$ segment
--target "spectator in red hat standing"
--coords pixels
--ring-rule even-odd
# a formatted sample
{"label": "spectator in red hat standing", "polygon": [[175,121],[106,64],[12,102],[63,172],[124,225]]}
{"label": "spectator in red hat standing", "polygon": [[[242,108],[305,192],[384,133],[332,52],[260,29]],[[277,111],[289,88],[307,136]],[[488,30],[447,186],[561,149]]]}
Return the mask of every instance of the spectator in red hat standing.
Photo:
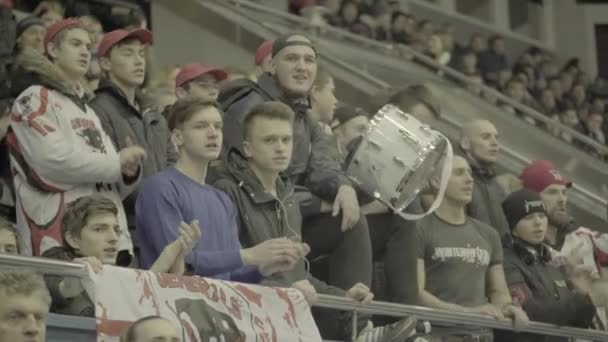
{"label": "spectator in red hat standing", "polygon": [[194,63],[192,64],[187,64],[182,67],[176,77],[176,96],[180,99],[187,97],[195,97],[202,100],[213,101],[217,100],[219,93],[219,83],[228,77],[227,73],[221,69],[210,65]]}
{"label": "spectator in red hat standing", "polygon": [[110,199],[117,205],[121,234],[118,247],[120,258],[119,263],[129,263],[132,246],[120,197],[129,193],[138,179],[145,152],[140,146],[130,146],[117,152],[93,110],[87,106],[83,81],[91,60],[91,43],[89,34],[77,19],[65,19],[48,28],[44,41],[45,56],[30,56],[19,61],[18,79],[23,90],[13,105],[10,130],[7,139],[11,155],[11,165],[15,173],[13,179],[17,195],[17,227],[22,237],[20,249],[26,255],[38,255],[51,247],[61,245],[60,226],[66,205],[80,197],[97,193]]}
{"label": "spectator in red hat standing", "polygon": [[269,40],[264,42],[257,48],[254,59],[254,63],[255,67],[254,74],[256,80],[260,76],[264,73],[270,73],[272,70],[271,62],[272,58],[271,53],[272,51],[273,41]]}
{"label": "spectator in red hat standing", "polygon": [[[103,77],[96,92],[96,96],[90,103],[101,122],[104,129],[118,150],[134,143],[143,147],[146,152],[147,156],[143,163],[142,173],[144,178],[153,175],[162,170],[177,159],[175,150],[170,142],[170,134],[166,120],[154,107],[153,101],[145,97],[141,90],[145,75],[147,46],[152,43],[153,37],[150,31],[143,29],[138,29],[129,31],[120,29],[105,34],[98,47],[98,56]],[[124,203],[130,228],[134,226],[134,207],[137,194],[135,191]]]}

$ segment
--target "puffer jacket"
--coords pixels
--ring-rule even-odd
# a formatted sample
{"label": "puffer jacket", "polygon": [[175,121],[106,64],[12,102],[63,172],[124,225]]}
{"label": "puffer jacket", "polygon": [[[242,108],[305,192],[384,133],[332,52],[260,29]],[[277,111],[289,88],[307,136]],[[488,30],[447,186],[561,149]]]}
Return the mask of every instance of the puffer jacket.
{"label": "puffer jacket", "polygon": [[[325,133],[322,129],[307,113],[310,107],[307,98],[290,99],[284,96],[273,78],[270,74],[263,74],[258,80],[258,86],[275,101],[280,101],[290,106],[296,114],[293,129],[293,156],[290,164],[283,177],[289,179],[293,184],[307,188],[314,197],[320,198],[332,203],[340,186],[350,184],[339,164],[335,159],[335,144],[331,141],[331,137]],[[224,117],[224,125],[223,130],[225,151],[234,148],[240,149],[242,144],[242,123],[245,115],[257,105],[264,102],[265,98],[259,93],[252,91],[227,108]],[[317,207],[311,210],[304,205],[302,210],[307,212],[312,211],[318,213],[320,209],[320,201],[311,201],[308,197],[308,203],[314,203]]]}
{"label": "puffer jacket", "polygon": [[[141,94],[136,94],[136,101],[140,107],[140,111],[131,105],[122,91],[109,80],[105,79],[100,82],[99,87],[96,91],[96,96],[88,103],[98,116],[104,130],[109,136],[118,152],[132,143],[146,149],[147,156],[143,163],[143,178],[148,177],[157,173],[175,162],[177,158],[177,154],[170,140],[170,135],[166,119],[150,105],[149,101]],[[134,218],[134,208],[137,191],[134,191],[124,202],[128,218]],[[130,223],[135,221],[129,220]]]}
{"label": "puffer jacket", "polygon": [[[293,186],[288,182],[277,180],[277,198],[266,191],[261,182],[249,166],[247,160],[236,150],[229,151],[224,166],[218,170],[219,179],[215,181],[214,186],[228,194],[232,199],[238,209],[239,236],[243,247],[252,247],[269,239],[285,237],[289,238],[294,237],[301,238],[301,225],[302,219]],[[293,283],[307,278],[319,293],[338,295],[344,295],[344,291],[338,288],[330,286],[306,273],[304,262],[300,262],[290,271],[276,274],[264,281],[263,285],[289,287]]]}
{"label": "puffer jacket", "polygon": [[7,136],[11,165],[14,170],[13,180],[16,191],[17,228],[22,235],[20,250],[27,255],[39,255],[47,249],[62,244],[60,226],[67,204],[81,197],[97,193],[111,199],[118,207],[118,219],[122,232],[119,247],[121,257],[129,257],[132,252],[132,244],[121,199],[131,192],[139,178],[124,179],[121,172],[120,158],[107,134],[103,130],[99,120],[84,98],[76,93],[74,85],[67,80],[61,70],[40,54],[24,54],[18,61],[18,81],[14,86],[20,85],[22,90],[13,105],[11,123]]}

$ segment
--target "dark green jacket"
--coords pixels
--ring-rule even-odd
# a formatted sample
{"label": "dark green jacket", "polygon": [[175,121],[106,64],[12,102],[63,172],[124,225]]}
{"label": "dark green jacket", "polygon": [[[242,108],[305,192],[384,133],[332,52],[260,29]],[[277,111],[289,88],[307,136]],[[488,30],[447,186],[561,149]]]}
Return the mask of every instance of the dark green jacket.
{"label": "dark green jacket", "polygon": [[[299,206],[295,196],[293,187],[289,182],[277,181],[277,197],[265,191],[262,184],[247,162],[235,148],[229,152],[225,163],[218,171],[219,178],[213,185],[230,196],[238,209],[239,216],[238,220],[240,241],[243,247],[248,248],[270,239],[285,237],[301,237],[301,223],[302,219]],[[319,293],[338,295],[344,295],[344,291],[338,288],[330,286],[321,281],[306,274],[304,262],[300,262],[293,270],[276,274],[264,281],[263,285],[288,287],[296,281],[308,279]]]}
{"label": "dark green jacket", "polygon": [[[550,262],[550,252],[546,247],[542,248],[531,249],[525,243],[516,239],[506,244],[504,255],[504,267],[506,279],[512,296],[515,302],[520,304],[531,320],[565,326],[584,328],[589,328],[596,313],[596,309],[587,295],[577,293],[569,288],[566,276],[562,269],[555,266]],[[496,339],[500,341],[531,341],[548,342],[567,341],[567,339],[556,337],[545,337],[529,334],[520,334],[504,339]]]}

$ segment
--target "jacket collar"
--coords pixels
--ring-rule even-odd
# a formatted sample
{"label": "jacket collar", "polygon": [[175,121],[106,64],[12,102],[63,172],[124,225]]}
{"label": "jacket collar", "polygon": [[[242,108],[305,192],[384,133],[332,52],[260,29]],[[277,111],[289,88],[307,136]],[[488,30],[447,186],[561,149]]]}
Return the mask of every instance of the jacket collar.
{"label": "jacket collar", "polygon": [[238,182],[239,186],[247,192],[254,202],[259,203],[263,203],[272,202],[278,200],[283,201],[292,194],[294,190],[290,183],[285,183],[279,178],[277,181],[277,198],[276,198],[265,190],[260,180],[250,167],[246,159],[237,149],[234,148],[229,151],[225,167],[227,172]]}
{"label": "jacket collar", "polygon": [[151,109],[151,101],[138,90],[136,90],[135,95],[135,102],[140,106],[139,110],[131,105],[128,100],[125,93],[115,84],[111,80],[107,78],[102,78],[98,87],[95,93],[97,94],[101,94],[105,93],[115,98],[120,101],[123,105],[127,106],[133,110],[137,115],[141,116],[149,110]]}
{"label": "jacket collar", "polygon": [[301,96],[291,96],[281,89],[275,80],[273,76],[269,73],[263,73],[258,79],[258,85],[274,98],[279,99],[286,104],[290,106],[295,113],[305,115],[311,107],[311,102],[308,96],[303,97]]}
{"label": "jacket collar", "polygon": [[58,91],[71,99],[79,106],[92,97],[92,94],[85,91],[84,96],[78,92],[76,88],[63,71],[42,54],[27,50],[18,56],[15,63],[17,68],[12,92],[17,95],[32,85],[39,85],[52,90]]}
{"label": "jacket collar", "polygon": [[495,167],[492,165],[483,164],[473,157],[472,154],[464,150],[460,145],[459,147],[460,151],[469,164],[474,174],[480,178],[487,179],[495,178],[496,174]]}

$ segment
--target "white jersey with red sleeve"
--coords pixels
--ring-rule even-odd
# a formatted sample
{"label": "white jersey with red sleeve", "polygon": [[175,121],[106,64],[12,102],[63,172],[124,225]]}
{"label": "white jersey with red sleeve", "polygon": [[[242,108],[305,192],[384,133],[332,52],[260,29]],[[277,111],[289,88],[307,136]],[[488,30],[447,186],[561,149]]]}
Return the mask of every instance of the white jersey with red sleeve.
{"label": "white jersey with red sleeve", "polygon": [[101,125],[94,111],[78,98],[42,86],[34,85],[22,92],[13,104],[10,129],[7,136],[16,195],[17,213],[17,225],[22,238],[20,249],[26,255],[39,255],[47,249],[61,244],[60,227],[66,204],[80,197],[97,193],[101,194],[113,200],[119,209],[119,223],[123,231],[119,246],[120,250],[132,251],[132,245],[126,222],[126,218],[119,193],[127,194],[135,184],[125,185],[122,179],[119,155]]}

